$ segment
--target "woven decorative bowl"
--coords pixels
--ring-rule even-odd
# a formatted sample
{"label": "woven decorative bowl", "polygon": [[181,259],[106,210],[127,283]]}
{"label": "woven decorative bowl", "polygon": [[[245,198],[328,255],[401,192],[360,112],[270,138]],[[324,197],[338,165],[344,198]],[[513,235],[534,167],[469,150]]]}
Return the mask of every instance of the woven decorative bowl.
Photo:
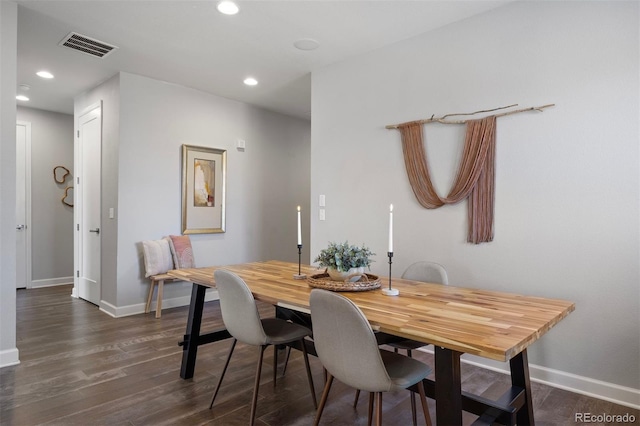
{"label": "woven decorative bowl", "polygon": [[[377,275],[363,273],[350,275],[343,281],[336,281],[331,278],[328,273],[325,272],[307,277],[307,281],[309,286],[326,290],[340,292],[349,292],[366,291],[380,288],[381,282]],[[354,278],[359,277],[358,280]]]}

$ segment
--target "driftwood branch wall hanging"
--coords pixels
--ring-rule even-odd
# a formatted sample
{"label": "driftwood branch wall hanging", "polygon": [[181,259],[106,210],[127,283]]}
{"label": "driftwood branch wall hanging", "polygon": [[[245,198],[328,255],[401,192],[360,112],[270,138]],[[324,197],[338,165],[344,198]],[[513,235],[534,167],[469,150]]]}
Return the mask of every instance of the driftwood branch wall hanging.
{"label": "driftwood branch wall hanging", "polygon": [[[443,116],[386,126],[387,129],[398,129],[401,135],[405,165],[410,183],[418,202],[427,209],[434,209],[446,204],[454,204],[468,197],[468,228],[467,241],[474,244],[493,241],[495,170],[495,150],[496,118],[526,111],[541,111],[556,104],[550,104],[504,112],[477,119],[452,120],[447,117],[472,115],[515,107],[517,104],[508,106],[469,113],[448,114]],[[446,197],[441,197],[436,193],[431,180],[423,138],[423,125],[432,122],[447,124],[466,124],[466,132],[462,157],[452,188]]]}

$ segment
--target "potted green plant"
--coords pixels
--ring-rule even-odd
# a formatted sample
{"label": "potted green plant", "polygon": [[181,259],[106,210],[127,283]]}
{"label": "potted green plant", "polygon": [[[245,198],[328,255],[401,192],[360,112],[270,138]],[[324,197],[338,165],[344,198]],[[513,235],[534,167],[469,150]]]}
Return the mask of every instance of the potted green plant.
{"label": "potted green plant", "polygon": [[321,250],[319,255],[315,258],[314,262],[319,262],[319,266],[327,268],[327,272],[333,280],[344,280],[347,276],[355,274],[363,274],[365,267],[369,268],[372,261],[369,256],[376,255],[370,249],[363,245],[361,247],[349,245],[348,240],[341,244],[330,242],[327,248]]}

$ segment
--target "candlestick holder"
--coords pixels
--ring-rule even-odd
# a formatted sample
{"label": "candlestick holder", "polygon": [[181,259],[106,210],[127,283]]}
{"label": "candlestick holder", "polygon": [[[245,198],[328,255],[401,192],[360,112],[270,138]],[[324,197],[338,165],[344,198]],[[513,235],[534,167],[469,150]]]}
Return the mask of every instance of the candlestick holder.
{"label": "candlestick holder", "polygon": [[301,273],[301,253],[302,245],[300,244],[297,245],[298,249],[298,255],[299,259],[298,264],[298,274],[294,274],[293,277],[294,279],[299,280],[306,279],[307,276],[306,275]]}
{"label": "candlestick holder", "polygon": [[382,289],[382,293],[388,296],[395,296],[399,295],[399,290],[397,289],[392,288],[391,278],[392,274],[392,262],[393,252],[388,252],[389,264],[389,283],[388,288],[384,288]]}

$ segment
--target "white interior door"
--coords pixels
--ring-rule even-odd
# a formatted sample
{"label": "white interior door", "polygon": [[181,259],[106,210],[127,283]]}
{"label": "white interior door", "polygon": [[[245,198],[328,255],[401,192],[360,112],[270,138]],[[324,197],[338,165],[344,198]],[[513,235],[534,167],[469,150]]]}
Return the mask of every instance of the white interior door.
{"label": "white interior door", "polygon": [[31,123],[18,121],[16,127],[16,288],[25,288],[30,287],[30,180]]}
{"label": "white interior door", "polygon": [[78,200],[79,220],[77,229],[79,246],[78,267],[78,296],[94,304],[99,305],[101,298],[101,267],[100,263],[101,245],[101,141],[102,128],[101,106],[97,105],[80,116],[78,126],[78,143],[80,167],[76,182],[77,186],[76,196]]}

